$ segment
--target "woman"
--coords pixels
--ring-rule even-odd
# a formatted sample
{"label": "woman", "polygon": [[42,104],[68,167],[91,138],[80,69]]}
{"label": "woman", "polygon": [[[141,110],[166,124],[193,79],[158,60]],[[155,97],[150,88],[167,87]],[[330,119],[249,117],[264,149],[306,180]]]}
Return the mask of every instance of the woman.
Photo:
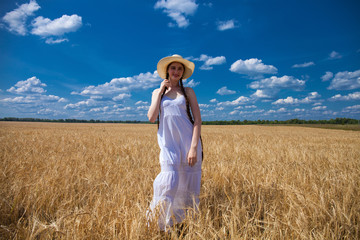
{"label": "woman", "polygon": [[202,152],[202,148],[200,136],[201,130],[201,118],[200,111],[194,91],[188,87],[184,87],[182,80],[190,77],[194,70],[195,64],[183,58],[179,55],[174,55],[162,59],[158,62],[157,69],[159,76],[164,79],[161,83],[160,88],[153,91],[151,105],[148,112],[148,117],[151,122],[155,122],[158,117],[159,123],[157,136],[160,149],[160,159],[161,171],[154,181],[154,195],[150,207],[152,213],[152,217],[157,216],[160,229],[167,231],[169,227],[176,223],[181,223],[186,214],[186,208],[195,207],[195,210],[200,202],[198,198],[200,191]]}

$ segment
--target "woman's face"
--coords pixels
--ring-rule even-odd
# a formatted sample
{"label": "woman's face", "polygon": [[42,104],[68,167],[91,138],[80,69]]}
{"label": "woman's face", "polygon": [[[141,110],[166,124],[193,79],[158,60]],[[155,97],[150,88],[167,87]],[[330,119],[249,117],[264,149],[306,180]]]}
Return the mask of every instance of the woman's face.
{"label": "woman's face", "polygon": [[175,80],[178,81],[182,77],[184,72],[184,68],[182,64],[177,62],[174,62],[170,64],[168,68],[169,77],[171,80]]}

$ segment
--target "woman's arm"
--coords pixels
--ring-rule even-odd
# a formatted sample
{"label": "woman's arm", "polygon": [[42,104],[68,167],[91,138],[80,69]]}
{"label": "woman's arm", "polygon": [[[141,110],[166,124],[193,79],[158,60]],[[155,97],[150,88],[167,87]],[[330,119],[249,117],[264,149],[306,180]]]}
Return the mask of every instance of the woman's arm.
{"label": "woman's arm", "polygon": [[160,89],[155,89],[153,92],[152,97],[151,104],[147,115],[150,122],[154,123],[156,120],[158,116],[159,112],[159,107],[161,96],[162,93],[161,93]]}
{"label": "woman's arm", "polygon": [[169,87],[169,80],[166,79],[162,81],[162,82],[159,89],[155,89],[153,92],[152,97],[151,104],[147,115],[150,122],[155,122],[159,114],[159,110],[161,98],[162,93],[164,92],[167,87]]}
{"label": "woman's arm", "polygon": [[194,121],[194,125],[192,139],[191,145],[187,158],[188,162],[190,166],[194,166],[196,164],[197,160],[197,149],[199,140],[201,133],[201,122],[202,124],[200,110],[196,97],[194,90],[191,88],[187,87],[185,90],[187,94],[192,114],[193,114]]}

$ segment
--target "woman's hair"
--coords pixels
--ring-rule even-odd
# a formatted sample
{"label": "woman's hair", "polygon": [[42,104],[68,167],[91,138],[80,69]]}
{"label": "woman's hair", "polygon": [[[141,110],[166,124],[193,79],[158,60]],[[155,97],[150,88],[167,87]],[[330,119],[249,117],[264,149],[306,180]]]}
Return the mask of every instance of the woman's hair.
{"label": "woman's hair", "polygon": [[[194,122],[190,109],[190,105],[188,100],[188,96],[187,95],[183,84],[182,77],[181,77],[179,81],[181,90],[185,98],[186,102],[186,109],[188,117],[191,123],[194,124]],[[158,118],[157,124],[159,129],[160,118],[161,104],[161,102],[159,108],[160,108]],[[170,62],[167,67],[166,79],[170,78],[169,77],[168,69],[171,64]],[[161,95],[160,103],[167,89],[166,87]],[[202,147],[203,149],[203,145],[201,136],[200,135],[200,139]],[[204,156],[203,151],[202,150],[202,160]],[[183,69],[185,69],[184,65],[181,63],[183,67]]]}

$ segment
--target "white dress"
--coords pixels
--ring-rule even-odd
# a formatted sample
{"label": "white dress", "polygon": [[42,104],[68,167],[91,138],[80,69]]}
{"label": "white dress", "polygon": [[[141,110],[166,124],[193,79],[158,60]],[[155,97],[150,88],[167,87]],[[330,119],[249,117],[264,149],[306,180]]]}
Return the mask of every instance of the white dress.
{"label": "white dress", "polygon": [[192,167],[189,166],[186,158],[190,148],[193,134],[193,126],[188,117],[186,110],[186,101],[184,96],[180,96],[173,100],[165,95],[162,99],[160,109],[160,123],[157,136],[160,149],[160,161],[161,171],[154,181],[153,186],[154,192],[153,199],[150,205],[150,208],[153,218],[157,208],[159,228],[166,231],[168,227],[180,222],[185,218],[186,212],[186,208],[192,208],[197,210],[199,202],[200,185],[201,181],[202,147],[199,139],[197,151],[197,163]]}

